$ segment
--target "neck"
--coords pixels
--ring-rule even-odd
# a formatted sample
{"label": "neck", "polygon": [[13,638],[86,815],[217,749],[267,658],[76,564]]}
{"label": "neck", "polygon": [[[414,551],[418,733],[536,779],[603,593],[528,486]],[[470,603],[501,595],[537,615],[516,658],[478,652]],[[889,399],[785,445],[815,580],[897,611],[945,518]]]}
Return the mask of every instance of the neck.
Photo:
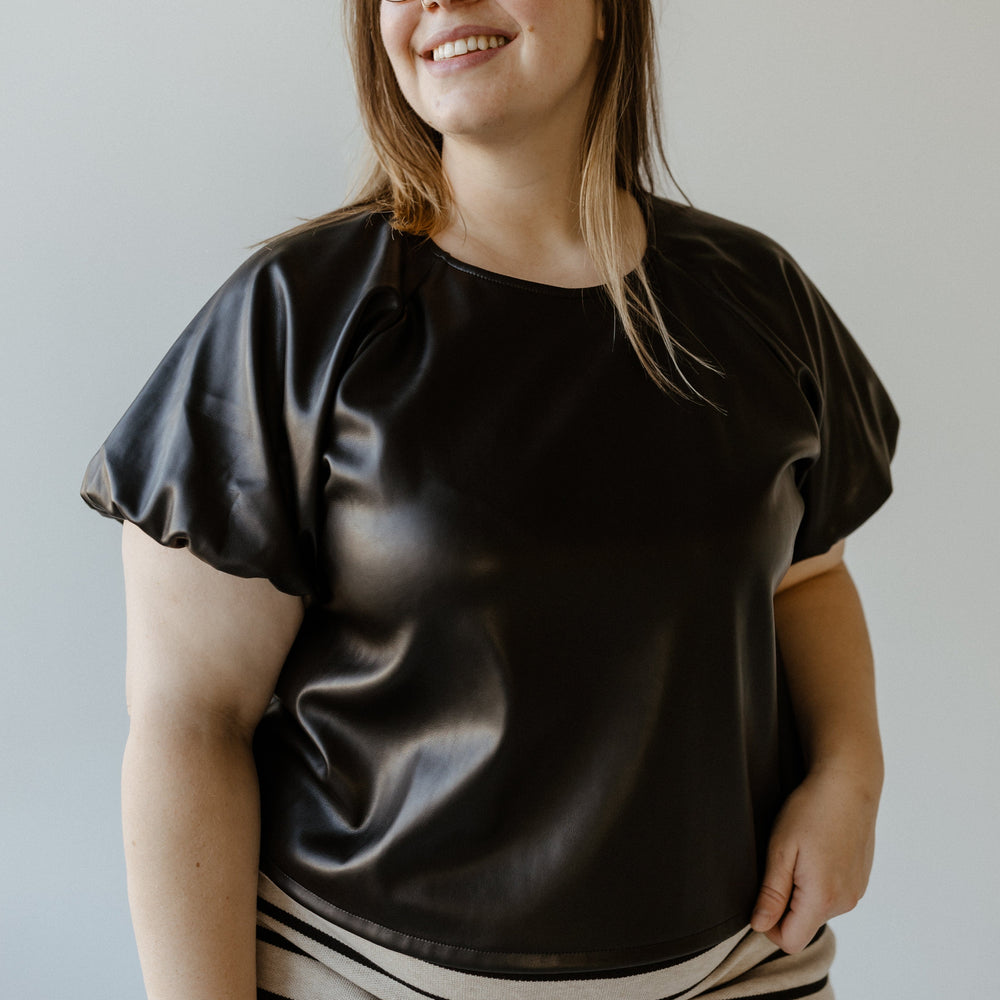
{"label": "neck", "polygon": [[435,242],[458,258],[493,271],[555,284],[593,284],[598,279],[582,236],[579,209],[580,170],[578,153],[582,136],[563,134],[513,137],[508,134],[494,144],[446,136],[442,153],[444,169],[453,195],[453,210],[446,228],[434,236]]}

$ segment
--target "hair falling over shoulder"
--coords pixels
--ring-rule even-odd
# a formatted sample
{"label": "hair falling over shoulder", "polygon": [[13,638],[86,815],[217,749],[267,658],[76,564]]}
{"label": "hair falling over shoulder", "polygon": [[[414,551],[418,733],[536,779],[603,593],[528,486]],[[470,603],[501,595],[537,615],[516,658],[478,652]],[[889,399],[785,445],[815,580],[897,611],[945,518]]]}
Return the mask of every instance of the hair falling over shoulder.
{"label": "hair falling over shoulder", "polygon": [[[652,0],[603,0],[604,34],[597,76],[586,119],[581,161],[580,215],[582,234],[622,328],[646,371],[662,389],[685,398],[706,400],[683,373],[682,360],[715,372],[714,366],[675,341],[669,333],[642,262],[633,268],[635,252],[628,223],[629,194],[643,206],[662,171],[673,180],[664,152],[659,115],[657,49]],[[350,49],[362,121],[373,152],[369,172],[348,205],[298,226],[292,233],[367,211],[387,212],[394,227],[402,231],[432,237],[446,225],[451,211],[451,192],[441,163],[441,136],[414,113],[398,86],[387,54],[380,42],[379,0],[348,0],[344,8],[345,34]],[[653,332],[666,347],[668,364],[659,361],[648,337]]]}

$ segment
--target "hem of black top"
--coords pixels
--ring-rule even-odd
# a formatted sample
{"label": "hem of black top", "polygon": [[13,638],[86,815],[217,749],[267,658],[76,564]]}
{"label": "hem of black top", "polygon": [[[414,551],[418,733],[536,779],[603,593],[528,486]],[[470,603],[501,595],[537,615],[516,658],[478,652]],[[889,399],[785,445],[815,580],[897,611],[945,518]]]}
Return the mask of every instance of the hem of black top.
{"label": "hem of black top", "polygon": [[505,976],[528,974],[612,973],[617,970],[647,970],[652,965],[664,966],[685,961],[718,944],[747,926],[749,915],[744,913],[734,915],[724,921],[681,938],[602,950],[594,949],[571,952],[517,952],[481,949],[410,934],[340,907],[320,897],[262,858],[260,870],[294,900],[318,916],[381,946],[436,965],[461,971],[482,972]]}

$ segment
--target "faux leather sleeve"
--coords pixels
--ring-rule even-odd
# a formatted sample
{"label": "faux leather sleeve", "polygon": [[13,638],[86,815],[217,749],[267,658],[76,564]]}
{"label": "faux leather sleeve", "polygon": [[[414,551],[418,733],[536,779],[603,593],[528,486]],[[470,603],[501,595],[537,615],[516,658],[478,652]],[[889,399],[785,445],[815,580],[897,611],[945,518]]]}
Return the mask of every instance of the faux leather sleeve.
{"label": "faux leather sleeve", "polygon": [[222,571],[244,577],[265,577],[281,590],[298,596],[311,593],[314,543],[308,519],[309,499],[297,495],[290,443],[284,418],[286,313],[281,276],[268,268],[265,250],[250,260],[227,281],[177,340],[88,467],[81,490],[84,501],[110,518],[132,522],[157,541],[168,546],[188,546],[195,555]]}
{"label": "faux leather sleeve", "polygon": [[804,346],[805,362],[799,373],[800,385],[816,415],[819,431],[819,455],[800,473],[799,488],[806,507],[795,540],[793,561],[819,555],[860,526],[886,501],[892,490],[890,466],[896,447],[899,419],[888,393],[862,351],[825,299],[794,264],[788,263],[785,272],[802,332],[799,343]]}

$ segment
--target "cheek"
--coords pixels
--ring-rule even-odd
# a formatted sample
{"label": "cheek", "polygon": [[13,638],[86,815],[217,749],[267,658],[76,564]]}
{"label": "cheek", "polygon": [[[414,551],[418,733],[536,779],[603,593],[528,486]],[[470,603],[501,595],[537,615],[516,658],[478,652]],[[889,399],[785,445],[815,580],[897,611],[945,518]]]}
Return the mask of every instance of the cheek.
{"label": "cheek", "polygon": [[409,44],[409,39],[412,35],[413,25],[409,23],[413,20],[409,13],[409,4],[395,4],[383,3],[379,21],[380,39],[383,46],[395,68],[404,54],[408,52]]}
{"label": "cheek", "polygon": [[383,3],[380,18],[380,37],[382,46],[388,57],[394,75],[407,100],[411,99],[411,81],[413,74],[412,55],[410,41],[415,26],[413,17],[410,11],[411,4],[393,4]]}

